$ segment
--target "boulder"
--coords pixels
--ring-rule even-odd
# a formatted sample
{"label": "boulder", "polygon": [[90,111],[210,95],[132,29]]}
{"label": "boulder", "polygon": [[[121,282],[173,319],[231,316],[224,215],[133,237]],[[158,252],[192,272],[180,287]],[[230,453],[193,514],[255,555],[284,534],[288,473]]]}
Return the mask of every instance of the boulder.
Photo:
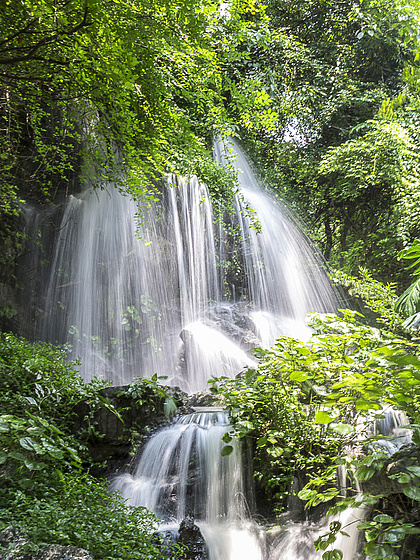
{"label": "boulder", "polygon": [[[119,387],[109,387],[99,390],[99,400],[79,402],[74,409],[75,416],[74,431],[79,434],[85,434],[93,461],[100,462],[111,460],[118,461],[128,455],[132,442],[133,431],[137,435],[139,440],[150,432],[150,427],[157,427],[167,421],[164,414],[164,405],[165,399],[155,395],[151,389],[144,388],[141,400],[136,399],[129,391],[130,386],[121,386]],[[166,388],[168,396],[174,399],[184,412],[189,397],[178,388]]]}
{"label": "boulder", "polygon": [[198,526],[194,522],[193,518],[187,516],[181,523],[179,529],[179,537],[178,542],[186,547],[184,559],[187,560],[208,560],[209,558],[208,550],[204,539]]}
{"label": "boulder", "polygon": [[65,546],[54,544],[43,547],[39,552],[34,554],[31,558],[31,560],[94,560],[93,555],[89,552],[83,549],[71,546]]}

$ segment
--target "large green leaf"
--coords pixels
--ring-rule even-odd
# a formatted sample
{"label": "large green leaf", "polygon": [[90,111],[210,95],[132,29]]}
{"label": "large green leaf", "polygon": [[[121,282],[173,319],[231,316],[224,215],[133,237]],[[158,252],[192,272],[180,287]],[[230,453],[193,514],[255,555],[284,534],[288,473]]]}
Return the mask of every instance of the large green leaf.
{"label": "large green leaf", "polygon": [[397,300],[395,304],[395,309],[400,312],[410,317],[414,315],[420,311],[420,278],[419,278],[409,286],[401,296]]}
{"label": "large green leaf", "polygon": [[373,542],[368,544],[365,548],[365,553],[371,558],[375,560],[381,560],[385,559],[389,560],[392,556],[392,550],[390,546],[385,544],[385,545],[374,543]]}
{"label": "large green leaf", "polygon": [[233,447],[231,445],[227,445],[223,447],[221,451],[221,455],[224,456],[230,455],[233,451]]}
{"label": "large green leaf", "polygon": [[307,372],[301,371],[295,371],[290,374],[290,379],[291,381],[302,382],[307,380],[308,378],[309,377]]}
{"label": "large green leaf", "polygon": [[409,498],[413,500],[420,501],[420,488],[416,486],[408,486],[404,488],[403,489],[403,493]]}
{"label": "large green leaf", "polygon": [[355,471],[355,475],[357,479],[361,482],[367,481],[368,480],[373,477],[377,470],[373,467],[367,466],[361,466]]}
{"label": "large green leaf", "polygon": [[330,414],[324,411],[318,411],[316,414],[314,419],[315,423],[324,424],[332,422],[333,418]]}
{"label": "large green leaf", "polygon": [[415,239],[410,246],[401,251],[398,255],[398,257],[404,259],[409,260],[413,260],[415,261],[406,268],[410,269],[414,269],[413,272],[414,275],[420,275],[420,239]]}
{"label": "large green leaf", "polygon": [[341,424],[334,424],[330,426],[330,429],[335,432],[342,435],[346,435],[355,432],[355,427],[351,425],[343,423],[339,423]]}

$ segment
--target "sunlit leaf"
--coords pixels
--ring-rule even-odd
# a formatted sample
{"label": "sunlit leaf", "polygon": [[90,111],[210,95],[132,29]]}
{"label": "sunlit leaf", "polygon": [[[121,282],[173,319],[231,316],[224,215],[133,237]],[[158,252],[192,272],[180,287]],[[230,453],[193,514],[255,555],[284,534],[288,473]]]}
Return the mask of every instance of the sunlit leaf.
{"label": "sunlit leaf", "polygon": [[376,469],[373,467],[365,466],[361,466],[355,471],[355,475],[357,479],[361,482],[363,482],[369,480],[376,473]]}
{"label": "sunlit leaf", "polygon": [[309,374],[303,371],[295,371],[290,374],[290,379],[291,381],[302,382],[307,380],[309,376],[307,375]]}
{"label": "sunlit leaf", "polygon": [[406,467],[408,471],[409,471],[415,475],[416,476],[420,477],[420,466],[410,466]]}
{"label": "sunlit leaf", "polygon": [[378,514],[380,515],[376,515],[373,519],[373,521],[380,523],[393,523],[394,521],[394,519],[390,516],[386,514]]}
{"label": "sunlit leaf", "polygon": [[315,423],[324,424],[329,423],[334,419],[331,415],[324,411],[318,411],[315,416],[314,421]]}
{"label": "sunlit leaf", "polygon": [[342,423],[338,424],[332,424],[330,427],[331,430],[340,434],[345,435],[355,432],[355,428],[354,426],[347,424]]}

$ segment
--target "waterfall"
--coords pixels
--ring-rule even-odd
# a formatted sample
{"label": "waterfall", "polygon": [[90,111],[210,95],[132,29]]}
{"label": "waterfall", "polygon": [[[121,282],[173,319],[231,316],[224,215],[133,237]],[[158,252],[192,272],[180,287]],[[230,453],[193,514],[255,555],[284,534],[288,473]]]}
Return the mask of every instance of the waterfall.
{"label": "waterfall", "polygon": [[120,492],[130,505],[147,507],[165,522],[163,529],[177,527],[186,516],[192,516],[204,536],[209,552],[209,560],[263,560],[263,542],[258,528],[248,518],[246,491],[239,444],[234,439],[230,444],[233,448],[232,454],[222,456],[223,443],[222,438],[229,426],[226,412],[214,408],[214,411],[199,412],[181,417],[175,424],[162,430],[149,440],[136,461],[133,474],[126,473],[116,477],[111,485],[111,490]]}
{"label": "waterfall", "polygon": [[340,550],[343,554],[343,560],[360,560],[366,558],[360,550],[360,540],[361,534],[356,526],[363,521],[366,514],[366,508],[363,507],[355,509],[349,509],[335,516],[323,519],[319,522],[311,522],[307,521],[299,523],[288,523],[279,530],[274,535],[268,556],[268,560],[322,560],[323,551],[316,551],[313,543],[319,537],[328,533],[330,524],[335,521],[341,522],[342,529],[347,535],[338,534],[337,541],[329,548]]}
{"label": "waterfall", "polygon": [[[36,305],[35,337],[66,346],[71,358],[81,358],[80,372],[86,380],[98,375],[117,384],[156,373],[167,377],[167,382],[190,392],[204,390],[211,375],[233,377],[245,367],[257,365],[248,350],[259,345],[269,347],[281,334],[307,339],[306,313],[313,311],[333,311],[337,305],[321,259],[282,205],[261,188],[239,148],[234,146],[239,183],[234,213],[215,219],[207,187],[193,178],[186,180],[170,174],[160,187],[154,203],[139,214],[137,203],[111,184],[101,190],[87,191],[69,198],[63,207],[49,213],[49,223],[55,224],[53,229],[34,219],[44,253],[30,265],[46,278],[45,286],[28,283],[28,296]],[[322,556],[313,550],[312,541],[327,528],[325,523],[289,523],[266,541],[248,513],[247,489],[238,442],[232,441],[233,453],[223,456],[222,436],[229,428],[225,411],[217,410],[186,415],[151,438],[134,464],[134,471],[117,476],[111,487],[135,506],[145,506],[154,511],[166,527],[177,527],[188,516],[193,516],[206,541],[211,560],[314,560]],[[355,534],[342,545],[346,560],[354,560],[358,541]],[[219,143],[215,148],[219,161],[226,162],[226,147]],[[254,213],[262,230],[251,227]]]}
{"label": "waterfall", "polygon": [[[309,336],[304,317],[308,311],[332,311],[335,307],[334,297],[322,263],[307,240],[279,204],[259,187],[257,181],[237,146],[240,189],[236,202],[235,215],[216,222],[207,188],[194,178],[188,180],[169,175],[150,209],[145,207],[139,217],[137,203],[110,184],[103,190],[88,190],[77,196],[70,196],[63,208],[57,209],[54,244],[50,245],[51,227],[40,229],[44,255],[40,256],[37,275],[47,278],[36,297],[28,296],[35,303],[37,320],[33,337],[65,345],[72,359],[81,358],[80,373],[87,380],[98,376],[120,384],[157,373],[188,392],[204,390],[211,375],[233,377],[247,366],[256,366],[248,350],[256,346],[269,346],[282,334],[304,339]],[[251,206],[261,225],[261,233],[252,229],[244,204]],[[234,277],[229,273],[233,250],[239,256],[236,265],[242,270]],[[233,248],[228,231],[232,225],[240,232]]]}
{"label": "waterfall", "polygon": [[[247,505],[248,487],[244,479],[241,450],[238,441],[234,439],[229,443],[233,449],[231,454],[223,456],[223,436],[229,429],[228,414],[221,409],[214,408],[196,412],[182,417],[174,424],[161,430],[150,439],[134,462],[132,473],[124,473],[115,477],[111,485],[111,491],[120,492],[130,506],[146,506],[162,520],[162,532],[168,529],[177,530],[185,517],[193,517],[200,529],[208,548],[209,560],[321,560],[323,551],[316,551],[313,542],[319,537],[328,533],[330,524],[338,521],[344,534],[338,533],[336,542],[328,548],[342,550],[344,560],[361,560],[365,557],[361,551],[361,533],[356,527],[364,520],[368,513],[367,507],[350,508],[336,515],[316,521],[287,522],[264,533],[251,519]],[[400,428],[401,422],[405,423],[407,418],[391,409],[385,409],[381,418],[372,428],[389,438],[381,449],[392,454],[391,445],[399,446],[408,441],[408,431]],[[346,485],[346,473],[341,473],[343,489]]]}
{"label": "waterfall", "polygon": [[[240,189],[236,197],[236,210],[241,230],[242,252],[244,257],[247,298],[254,303],[256,309],[268,311],[281,321],[285,318],[295,320],[298,324],[309,311],[321,311],[334,308],[335,301],[332,296],[330,284],[323,268],[323,262],[316,253],[315,247],[311,245],[290,217],[283,206],[262,190],[247,160],[236,142],[232,141],[224,143],[220,141],[215,144],[215,150],[218,161],[227,164],[229,153],[236,155],[231,165],[237,170]],[[251,208],[262,229],[261,233],[252,224],[252,216],[248,216],[247,207]],[[274,328],[274,336],[278,335],[278,328]]]}

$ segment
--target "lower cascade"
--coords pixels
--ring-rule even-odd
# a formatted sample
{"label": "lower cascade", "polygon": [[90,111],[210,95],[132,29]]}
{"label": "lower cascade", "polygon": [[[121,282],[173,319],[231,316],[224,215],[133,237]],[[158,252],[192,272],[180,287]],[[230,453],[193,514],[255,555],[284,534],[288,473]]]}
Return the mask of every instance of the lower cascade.
{"label": "lower cascade", "polygon": [[147,443],[136,463],[132,474],[123,474],[115,478],[111,486],[112,491],[119,491],[131,506],[144,506],[153,511],[163,522],[161,530],[176,529],[186,517],[192,517],[200,529],[207,546],[209,560],[261,560],[265,559],[262,533],[251,520],[248,512],[247,491],[240,449],[237,441],[231,441],[233,452],[226,456],[221,455],[224,445],[222,438],[229,427],[227,412],[215,409],[212,411],[200,411],[181,417],[175,424],[160,431]]}
{"label": "lower cascade", "polygon": [[[205,549],[193,557],[201,560],[321,560],[323,551],[316,551],[313,543],[319,537],[326,534],[331,523],[340,522],[344,534],[339,534],[333,548],[343,551],[343,560],[361,560],[365,558],[361,550],[360,533],[357,526],[365,517],[368,512],[366,506],[350,508],[339,514],[316,521],[286,521],[280,526],[265,530],[254,521],[250,505],[253,501],[250,481],[246,478],[239,441],[231,439],[232,453],[224,454],[223,436],[229,429],[228,413],[216,407],[209,407],[181,417],[174,424],[162,429],[150,439],[134,462],[132,473],[124,473],[115,477],[111,484],[111,491],[120,493],[130,506],[145,506],[155,513],[162,523],[160,529],[164,533],[177,533],[186,519],[192,519],[199,528],[205,541]],[[372,430],[384,436],[384,440],[379,439],[377,443],[389,456],[410,440],[409,431],[398,427],[407,422],[406,418],[392,410],[383,411],[383,419],[372,424]],[[341,472],[341,486],[345,487],[346,474]]]}

